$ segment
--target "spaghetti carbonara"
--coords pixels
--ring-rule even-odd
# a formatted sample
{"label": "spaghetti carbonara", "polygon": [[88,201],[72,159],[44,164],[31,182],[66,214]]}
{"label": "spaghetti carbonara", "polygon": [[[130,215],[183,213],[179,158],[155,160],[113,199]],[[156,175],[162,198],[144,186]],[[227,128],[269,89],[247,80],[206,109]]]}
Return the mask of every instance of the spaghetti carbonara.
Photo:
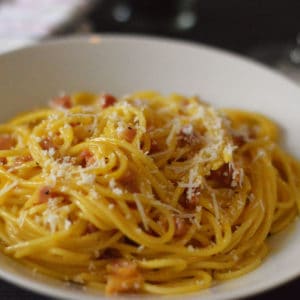
{"label": "spaghetti carbonara", "polygon": [[286,227],[297,215],[300,203],[300,163],[278,146],[278,130],[274,123],[260,114],[234,110],[217,110],[195,97],[186,97],[175,94],[165,97],[155,92],[140,92],[118,99],[109,94],[78,93],[71,96],[64,95],[52,100],[50,107],[25,113],[0,126],[0,242],[2,252],[22,262],[33,270],[63,280],[102,290],[109,294],[128,292],[160,294],[172,294],[196,291],[211,286],[213,280],[223,280],[237,277],[257,267],[268,252],[267,237]]}

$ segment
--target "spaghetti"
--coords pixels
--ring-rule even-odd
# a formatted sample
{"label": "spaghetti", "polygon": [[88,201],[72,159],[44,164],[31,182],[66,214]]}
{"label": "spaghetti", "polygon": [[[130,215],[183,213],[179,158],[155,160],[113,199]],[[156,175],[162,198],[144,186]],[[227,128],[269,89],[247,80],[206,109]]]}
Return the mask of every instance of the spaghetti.
{"label": "spaghetti", "polygon": [[262,115],[243,111],[227,110],[218,111],[195,97],[186,97],[175,94],[166,97],[154,92],[139,92],[119,99],[108,94],[98,95],[83,93],[58,97],[51,102],[51,107],[25,113],[0,126],[0,231],[1,251],[35,270],[56,278],[103,290],[109,294],[127,292],[143,292],[157,294],[171,294],[192,292],[211,286],[213,280],[224,280],[239,276],[256,268],[267,254],[267,236],[285,228],[297,215],[300,204],[300,163],[278,146],[279,135],[276,125]]}

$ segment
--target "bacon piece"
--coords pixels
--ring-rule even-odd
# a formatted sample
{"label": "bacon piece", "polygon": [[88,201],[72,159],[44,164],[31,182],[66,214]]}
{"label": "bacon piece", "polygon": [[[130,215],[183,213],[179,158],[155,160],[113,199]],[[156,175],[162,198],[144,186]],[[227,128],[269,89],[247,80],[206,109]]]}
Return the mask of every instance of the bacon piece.
{"label": "bacon piece", "polygon": [[107,265],[106,269],[109,275],[107,277],[107,282],[105,290],[107,294],[114,294],[120,292],[135,292],[141,289],[143,283],[143,279],[142,275],[138,269],[137,264],[131,261],[118,259]]}
{"label": "bacon piece", "polygon": [[185,219],[176,217],[174,217],[175,226],[175,230],[174,235],[176,237],[180,237],[184,236],[187,232],[189,228],[189,224],[188,223]]}
{"label": "bacon piece", "polygon": [[15,159],[14,164],[16,166],[22,165],[23,163],[28,162],[33,160],[32,156],[30,154],[26,155],[20,156]]}
{"label": "bacon piece", "polygon": [[194,210],[198,204],[199,200],[199,188],[193,188],[192,196],[189,198],[188,199],[187,192],[187,188],[181,196],[179,200],[179,203],[186,209],[190,210]]}
{"label": "bacon piece", "polygon": [[84,149],[79,155],[79,164],[84,168],[89,166],[95,163],[95,158],[93,153],[87,149]]}
{"label": "bacon piece", "polygon": [[124,260],[119,259],[114,261],[110,264],[107,265],[107,270],[110,274],[127,277],[136,275],[138,272],[137,265],[136,263],[132,261]]}
{"label": "bacon piece", "polygon": [[65,96],[58,97],[54,99],[50,102],[50,105],[52,108],[56,108],[61,107],[65,109],[70,109],[72,106],[72,101],[70,96],[65,95]]}
{"label": "bacon piece", "polygon": [[61,195],[58,191],[52,190],[54,189],[50,186],[44,186],[40,188],[38,198],[38,202],[39,204],[46,203],[52,198],[58,198],[60,202],[60,204],[65,205],[69,204],[70,202],[70,201],[66,195],[62,194]]}
{"label": "bacon piece", "polygon": [[70,201],[67,196],[56,191],[54,191],[52,187],[47,185],[40,188],[38,198],[38,203],[43,204],[41,203],[46,203],[52,198],[58,198],[60,199],[60,203],[66,205],[70,203]]}
{"label": "bacon piece", "polygon": [[231,187],[234,187],[232,188],[239,186],[241,187],[243,183],[244,173],[244,169],[238,166],[234,166],[236,167],[231,166],[229,169],[230,169],[232,173],[231,177],[232,175]]}
{"label": "bacon piece", "polygon": [[88,234],[93,233],[98,231],[98,229],[94,224],[90,223],[89,222],[86,229],[86,233]]}
{"label": "bacon piece", "polygon": [[225,164],[220,167],[220,168],[216,170],[212,170],[210,174],[206,177],[208,180],[212,180],[218,187],[222,187],[229,188],[231,185],[233,177],[233,172],[232,168],[230,168],[229,164]]}
{"label": "bacon piece", "polygon": [[129,192],[134,193],[138,193],[139,191],[139,190],[136,184],[136,176],[132,171],[128,170],[124,173],[124,174],[119,180],[122,185],[124,185],[124,186]]}
{"label": "bacon piece", "polygon": [[82,123],[78,122],[72,122],[70,123],[71,127],[75,127],[80,125]]}
{"label": "bacon piece", "polygon": [[184,106],[188,106],[190,103],[191,102],[187,99],[183,99],[182,102],[183,107]]}
{"label": "bacon piece", "polygon": [[0,135],[0,150],[8,150],[15,146],[16,143],[15,140],[12,138],[13,137],[7,134],[2,134],[4,135]]}
{"label": "bacon piece", "polygon": [[160,148],[158,143],[157,140],[151,140],[150,154],[152,154],[160,151]]}
{"label": "bacon piece", "polygon": [[100,259],[110,259],[115,258],[113,259],[120,258],[121,256],[121,254],[119,250],[118,249],[110,248],[106,248],[101,255]]}
{"label": "bacon piece", "polygon": [[39,196],[38,201],[39,204],[46,203],[47,203],[50,198],[53,197],[52,192],[53,192],[51,188],[52,187],[46,186],[45,186],[41,188],[39,192]]}
{"label": "bacon piece", "polygon": [[246,143],[246,139],[245,136],[241,135],[234,135],[232,136],[233,142],[234,144],[239,147],[245,144]]}
{"label": "bacon piece", "polygon": [[194,131],[189,132],[189,130],[190,130],[188,126],[186,126],[182,128],[178,135],[178,145],[181,147],[188,145],[193,146],[197,145],[202,143],[203,140],[202,135]]}
{"label": "bacon piece", "polygon": [[119,136],[120,136],[120,138],[124,139],[128,142],[131,143],[133,140],[135,136],[137,131],[136,129],[129,126],[121,132]]}
{"label": "bacon piece", "polygon": [[113,95],[109,94],[104,94],[102,95],[101,95],[100,99],[100,103],[102,108],[106,108],[113,105],[117,102],[117,100]]}
{"label": "bacon piece", "polygon": [[0,157],[0,165],[3,165],[7,163],[7,159],[4,157]]}
{"label": "bacon piece", "polygon": [[39,143],[42,149],[45,150],[49,150],[50,148],[54,148],[55,150],[54,142],[53,144],[52,138],[51,140],[48,136],[47,138],[41,139],[43,140]]}

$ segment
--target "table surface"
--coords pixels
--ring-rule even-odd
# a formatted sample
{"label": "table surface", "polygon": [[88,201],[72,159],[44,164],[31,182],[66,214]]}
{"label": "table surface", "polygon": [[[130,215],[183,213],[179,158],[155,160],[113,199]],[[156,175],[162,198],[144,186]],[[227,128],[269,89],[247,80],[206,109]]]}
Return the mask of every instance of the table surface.
{"label": "table surface", "polygon": [[[51,298],[32,293],[28,291],[15,286],[8,283],[0,280],[0,299],[7,300],[20,300],[18,299],[27,300],[51,300]],[[294,280],[280,287],[264,293],[251,297],[250,297],[245,300],[281,300],[288,296],[300,294],[300,279]]]}

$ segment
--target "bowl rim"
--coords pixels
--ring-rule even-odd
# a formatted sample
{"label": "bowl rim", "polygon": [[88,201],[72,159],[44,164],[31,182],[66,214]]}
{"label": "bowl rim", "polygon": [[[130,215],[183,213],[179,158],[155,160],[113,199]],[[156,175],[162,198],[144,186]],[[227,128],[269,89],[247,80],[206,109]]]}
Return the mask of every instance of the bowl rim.
{"label": "bowl rim", "polygon": [[[292,80],[285,75],[278,72],[270,66],[265,65],[246,56],[228,50],[194,41],[188,41],[183,39],[141,34],[99,33],[100,34],[75,35],[56,37],[51,37],[37,42],[32,40],[33,43],[16,49],[10,50],[0,54],[0,63],[11,56],[21,54],[24,52],[51,47],[63,46],[67,44],[80,44],[85,43],[101,45],[101,41],[108,42],[141,42],[163,44],[171,44],[174,46],[180,46],[197,49],[202,49],[215,55],[234,60],[238,63],[242,63],[246,66],[251,66],[256,68],[258,72],[264,72],[283,81],[300,94],[300,87]],[[76,290],[68,290],[63,287],[58,287],[54,288],[43,282],[28,278],[25,275],[3,272],[0,267],[0,279],[27,290],[36,293],[50,297],[58,297],[64,299],[82,299],[82,294],[79,294],[74,298]],[[224,297],[215,295],[215,299],[225,300],[228,299],[239,299],[263,293],[282,286],[290,281],[294,280],[300,276],[300,266],[299,270],[280,280],[275,280],[266,286],[262,286],[258,288],[253,288],[236,292],[232,291],[230,296],[228,295]],[[85,299],[96,299],[94,295],[87,295]],[[128,296],[132,299],[135,297]],[[122,296],[118,298],[124,299]],[[192,294],[185,294],[189,296]],[[106,298],[104,294],[102,297]],[[1,253],[0,255],[5,255]]]}
{"label": "bowl rim", "polygon": [[127,42],[141,42],[173,44],[175,46],[182,46],[196,49],[201,48],[206,51],[213,52],[218,55],[244,63],[260,69],[260,71],[266,72],[284,81],[300,91],[300,87],[295,81],[271,66],[263,63],[243,54],[213,45],[209,45],[201,42],[183,39],[184,38],[162,36],[153,34],[134,33],[102,32],[98,33],[84,34],[72,34],[64,36],[52,36],[39,40],[30,40],[29,44],[23,45],[17,48],[0,53],[0,63],[3,58],[23,52],[41,48],[61,46],[65,44],[79,44],[83,43],[94,44],[101,44],[102,40],[105,42],[114,42],[115,40]]}

